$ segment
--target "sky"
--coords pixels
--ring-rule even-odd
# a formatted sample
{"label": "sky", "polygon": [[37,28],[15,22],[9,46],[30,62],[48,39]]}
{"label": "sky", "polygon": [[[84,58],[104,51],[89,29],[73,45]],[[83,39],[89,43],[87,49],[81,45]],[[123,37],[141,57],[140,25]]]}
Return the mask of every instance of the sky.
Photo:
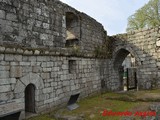
{"label": "sky", "polygon": [[134,14],[136,10],[137,10],[147,3],[148,3],[149,0],[60,0],[63,2],[73,7],[78,10],[87,14],[95,19],[103,25],[105,30],[107,31],[108,35],[113,35],[121,33],[125,33],[126,31],[125,32],[127,25],[127,20],[130,15]]}

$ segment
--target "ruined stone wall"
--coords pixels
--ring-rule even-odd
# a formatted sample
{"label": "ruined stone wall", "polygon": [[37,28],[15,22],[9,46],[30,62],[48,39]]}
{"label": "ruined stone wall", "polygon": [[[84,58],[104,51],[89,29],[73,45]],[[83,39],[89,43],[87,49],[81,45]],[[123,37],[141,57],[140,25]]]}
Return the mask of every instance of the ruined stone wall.
{"label": "ruined stone wall", "polygon": [[95,46],[96,45],[102,43],[104,40],[104,30],[102,25],[83,13],[81,13],[73,8],[72,8],[67,5],[60,2],[61,1],[54,0],[48,1],[50,0],[1,0],[0,9],[0,33],[1,31],[0,38],[1,42],[0,43],[3,45],[8,45],[8,44],[21,46],[23,47],[42,48],[46,47],[51,49],[54,48],[60,48],[65,47],[66,39],[66,13],[69,12],[75,15],[78,23],[77,24],[77,30],[75,31],[79,41],[80,45],[83,50],[93,50]]}
{"label": "ruined stone wall", "polygon": [[159,53],[160,53],[159,49],[160,43],[159,45],[160,36],[160,32],[159,28],[149,28],[151,29],[146,29],[134,31],[131,32],[126,34],[123,34],[112,36],[112,38],[114,41],[113,47],[114,47],[113,57],[109,64],[110,64],[110,71],[109,69],[110,75],[110,79],[107,84],[108,87],[111,86],[110,89],[117,89],[120,87],[121,83],[121,82],[119,79],[119,75],[118,70],[126,56],[130,53],[136,58],[137,75],[138,83],[138,87],[141,89],[146,89],[155,88],[160,86],[160,80],[159,82],[160,75],[159,66],[160,68],[159,60],[160,56]]}
{"label": "ruined stone wall", "polygon": [[[80,92],[80,97],[82,98],[96,92],[100,91],[101,87],[101,80],[107,80],[108,73],[107,69],[108,69],[107,59],[96,59],[93,54],[94,48],[97,45],[103,44],[106,33],[105,33],[102,25],[83,13],[81,13],[65,4],[64,4],[57,0],[0,0],[0,112],[0,116],[6,114],[13,112],[18,109],[24,111],[25,107],[25,90],[28,85],[33,84],[35,87],[35,112],[39,113],[53,108],[58,105],[64,103],[66,104],[69,99],[70,95]],[[66,48],[66,13],[69,12],[77,16],[78,22],[76,27],[77,31],[75,31],[78,39],[78,47],[74,48],[75,47]],[[11,103],[9,108],[4,106]]]}
{"label": "ruined stone wall", "polygon": [[[82,33],[81,35],[82,41],[82,46],[84,50],[89,51],[93,51],[95,47],[99,46],[97,45],[102,45],[105,40],[106,36],[105,29],[104,31],[103,26],[100,26],[99,23],[98,23],[92,18],[88,18],[88,16],[87,15],[83,13],[82,15],[81,13],[82,25],[82,31],[81,29]],[[93,23],[95,24],[92,24]]]}

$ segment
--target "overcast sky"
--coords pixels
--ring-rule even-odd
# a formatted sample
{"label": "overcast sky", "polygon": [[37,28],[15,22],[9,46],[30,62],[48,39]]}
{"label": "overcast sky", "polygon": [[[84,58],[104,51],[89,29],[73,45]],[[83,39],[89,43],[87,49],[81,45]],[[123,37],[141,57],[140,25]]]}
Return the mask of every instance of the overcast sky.
{"label": "overcast sky", "polygon": [[107,31],[108,35],[112,35],[120,33],[124,33],[127,26],[127,19],[130,15],[134,14],[136,10],[143,6],[143,5],[149,1],[150,0],[60,0],[65,3],[66,3],[71,6],[82,12],[87,13],[87,14],[95,19],[102,24]]}

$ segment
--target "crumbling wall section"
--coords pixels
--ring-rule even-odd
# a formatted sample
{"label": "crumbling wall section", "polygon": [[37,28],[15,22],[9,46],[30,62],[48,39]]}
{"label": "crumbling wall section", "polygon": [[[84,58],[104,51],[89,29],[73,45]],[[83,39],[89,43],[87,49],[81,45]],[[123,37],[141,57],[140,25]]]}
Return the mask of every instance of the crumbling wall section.
{"label": "crumbling wall section", "polygon": [[[0,0],[0,116],[14,112],[18,109],[24,111],[25,111],[25,89],[29,84],[33,84],[35,87],[35,112],[39,113],[53,108],[64,103],[66,104],[69,99],[70,95],[80,92],[80,98],[83,98],[87,96],[100,91],[101,89],[101,79],[107,81],[108,72],[107,69],[108,65],[106,59],[95,58],[93,52],[96,45],[101,45],[105,39],[106,33],[105,33],[102,25],[92,18],[57,0]],[[77,24],[75,32],[79,43],[76,46],[66,47],[66,12],[71,12],[77,16]],[[9,108],[3,107],[11,102],[13,105]],[[70,66],[71,60],[74,61],[74,66]],[[16,106],[19,106],[16,110]]]}

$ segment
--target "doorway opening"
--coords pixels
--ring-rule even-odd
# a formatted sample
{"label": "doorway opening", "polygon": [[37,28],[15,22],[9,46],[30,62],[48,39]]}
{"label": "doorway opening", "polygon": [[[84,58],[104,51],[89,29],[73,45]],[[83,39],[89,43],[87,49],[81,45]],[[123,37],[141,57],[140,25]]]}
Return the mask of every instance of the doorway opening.
{"label": "doorway opening", "polygon": [[35,113],[35,86],[33,84],[29,84],[25,89],[25,112],[31,113]]}
{"label": "doorway opening", "polygon": [[125,91],[130,90],[137,89],[137,73],[136,60],[134,56],[134,55],[131,54],[128,50],[124,49],[120,49],[117,53],[116,58],[115,56],[114,67],[115,71],[118,75],[119,83],[119,90],[123,90]]}

